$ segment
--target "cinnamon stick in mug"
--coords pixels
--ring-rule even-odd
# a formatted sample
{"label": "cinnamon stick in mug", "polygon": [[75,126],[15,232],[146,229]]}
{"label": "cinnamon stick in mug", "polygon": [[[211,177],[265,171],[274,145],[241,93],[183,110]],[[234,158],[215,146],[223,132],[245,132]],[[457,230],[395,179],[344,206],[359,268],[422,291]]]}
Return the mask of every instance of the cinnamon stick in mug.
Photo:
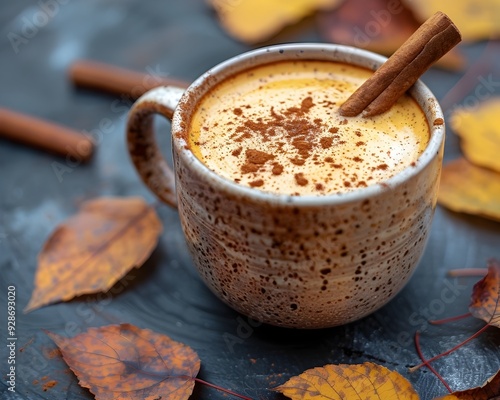
{"label": "cinnamon stick in mug", "polygon": [[418,28],[415,32],[371,77],[354,92],[340,108],[340,114],[344,116],[355,116],[363,112],[363,116],[367,117],[380,114],[388,110],[419,78],[431,65],[461,41],[461,33],[447,15],[441,12],[437,12]]}

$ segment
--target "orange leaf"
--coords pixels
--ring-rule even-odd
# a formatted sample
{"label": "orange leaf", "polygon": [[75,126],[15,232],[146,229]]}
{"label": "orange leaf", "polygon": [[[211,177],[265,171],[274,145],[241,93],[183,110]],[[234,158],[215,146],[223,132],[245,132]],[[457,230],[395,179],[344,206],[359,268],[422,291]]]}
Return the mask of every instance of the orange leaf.
{"label": "orange leaf", "polygon": [[159,334],[147,329],[140,329],[130,324],[120,324],[91,329],[72,338],[67,338],[51,332],[46,332],[59,348],[65,361],[78,378],[81,386],[89,389],[97,400],[107,400],[118,399],[122,400],[167,399],[175,400],[186,399],[191,395],[200,366],[198,355],[188,346],[174,341],[165,335]]}
{"label": "orange leaf", "polygon": [[478,215],[495,220],[500,221],[500,173],[473,165],[466,160],[462,158],[451,162],[444,166],[442,173],[438,200],[440,204],[454,211]]}
{"label": "orange leaf", "polygon": [[307,16],[318,9],[325,9],[334,7],[344,0],[229,0],[208,0],[217,12],[222,25],[233,37],[244,42],[252,44],[263,41],[277,33],[285,26],[296,22]]}
{"label": "orange leaf", "polygon": [[[343,3],[335,10],[318,14],[318,21],[320,30],[325,38],[332,43],[338,43],[362,48],[389,56],[397,50],[404,42],[421,24],[405,6],[398,0],[350,0]],[[453,49],[438,61],[437,65],[454,70],[462,68],[464,64],[464,58],[457,49]]]}
{"label": "orange leaf", "polygon": [[84,203],[79,212],[57,227],[45,244],[39,256],[34,291],[25,312],[31,311],[42,306],[58,301],[66,301],[78,295],[107,291],[133,267],[140,267],[156,246],[162,226],[153,208],[140,198],[101,198]]}
{"label": "orange leaf", "polygon": [[482,386],[462,391],[453,392],[453,393],[439,398],[434,400],[486,400],[497,399],[500,395],[500,371],[493,376],[485,382]]}
{"label": "orange leaf", "polygon": [[486,276],[474,285],[469,310],[474,317],[481,319],[493,326],[500,327],[500,306],[499,302],[500,286],[500,262],[496,260],[490,260],[488,266],[488,272]]}
{"label": "orange leaf", "polygon": [[418,400],[419,396],[408,381],[398,373],[376,364],[367,362],[363,364],[353,365],[328,365],[308,370],[296,377],[292,378],[282,385],[274,389],[295,400],[319,400],[323,399],[336,400],[360,399],[367,400],[388,400],[395,399]]}

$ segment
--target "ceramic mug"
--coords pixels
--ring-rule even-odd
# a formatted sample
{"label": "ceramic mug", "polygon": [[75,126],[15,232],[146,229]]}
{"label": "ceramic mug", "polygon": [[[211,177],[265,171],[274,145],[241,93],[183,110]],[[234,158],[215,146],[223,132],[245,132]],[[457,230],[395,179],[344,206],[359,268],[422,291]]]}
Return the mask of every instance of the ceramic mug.
{"label": "ceramic mug", "polygon": [[[197,79],[187,90],[173,87],[160,87],[152,90],[137,100],[130,112],[127,129],[129,151],[134,164],[142,179],[157,196],[172,207],[177,207],[187,243],[194,262],[203,280],[216,295],[234,309],[256,320],[278,326],[298,328],[325,328],[348,323],[372,313],[393,298],[410,278],[424,250],[435,208],[442,161],[445,131],[442,112],[436,98],[420,80],[408,91],[425,113],[430,129],[430,142],[416,163],[381,184],[376,184],[347,193],[322,196],[293,196],[269,193],[240,185],[216,174],[193,155],[185,138],[193,112],[203,95],[220,82],[238,72],[263,64],[287,60],[318,60],[347,63],[375,70],[387,59],[379,55],[347,46],[320,44],[286,44],[254,50],[222,62]],[[153,114],[160,114],[171,120],[173,167],[167,165],[156,144],[152,124]]]}

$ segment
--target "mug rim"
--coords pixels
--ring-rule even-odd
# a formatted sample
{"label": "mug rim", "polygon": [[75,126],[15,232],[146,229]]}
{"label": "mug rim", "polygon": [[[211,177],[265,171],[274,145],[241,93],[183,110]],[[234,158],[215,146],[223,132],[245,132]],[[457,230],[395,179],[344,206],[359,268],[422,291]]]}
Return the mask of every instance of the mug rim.
{"label": "mug rim", "polygon": [[[320,206],[360,201],[373,197],[402,184],[416,176],[438,155],[445,138],[444,116],[438,101],[432,92],[420,79],[410,88],[408,92],[425,114],[430,134],[429,142],[414,164],[410,165],[390,178],[364,187],[345,192],[320,195],[303,195],[297,196],[286,194],[269,192],[239,184],[216,173],[194,155],[183,133],[186,129],[195,108],[203,96],[218,83],[237,73],[257,66],[279,61],[310,60],[342,62],[375,70],[388,59],[379,54],[366,50],[344,45],[319,43],[288,43],[263,47],[246,52],[230,58],[212,67],[193,82],[183,94],[174,112],[172,120],[172,151],[177,151],[178,157],[183,160],[184,164],[192,168],[209,180],[212,185],[226,192],[260,202],[297,206]],[[437,119],[442,123],[436,124]]]}

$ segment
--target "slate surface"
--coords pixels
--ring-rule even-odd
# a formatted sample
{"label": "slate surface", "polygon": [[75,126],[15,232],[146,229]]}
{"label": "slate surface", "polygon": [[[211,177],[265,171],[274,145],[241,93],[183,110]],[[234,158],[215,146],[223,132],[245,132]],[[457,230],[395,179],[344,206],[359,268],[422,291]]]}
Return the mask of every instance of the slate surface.
{"label": "slate surface", "polygon": [[[87,399],[93,396],[80,386],[60,358],[54,355],[54,345],[40,329],[45,329],[72,336],[92,326],[127,322],[165,334],[194,348],[202,359],[200,378],[257,399],[283,399],[281,395],[266,390],[311,367],[332,363],[376,362],[403,373],[415,386],[424,400],[446,393],[443,385],[427,370],[408,375],[407,368],[419,362],[413,343],[414,331],[421,330],[424,353],[428,357],[445,350],[474,333],[484,324],[473,319],[440,327],[429,326],[426,320],[466,313],[471,289],[477,278],[450,279],[445,274],[450,268],[484,267],[490,257],[500,258],[500,223],[455,214],[438,207],[427,249],[414,278],[390,304],[363,320],[340,327],[316,331],[298,331],[261,326],[229,309],[213,296],[200,281],[188,255],[176,213],[165,206],[158,211],[166,228],[156,251],[141,269],[132,271],[108,294],[81,297],[68,303],[49,306],[26,315],[21,314],[31,294],[37,254],[54,226],[75,212],[82,200],[107,195],[121,196],[140,195],[151,201],[153,197],[141,184],[130,163],[124,144],[124,122],[130,101],[127,97],[110,96],[73,88],[65,74],[70,63],[79,58],[93,59],[144,72],[157,72],[191,80],[224,59],[250,49],[227,36],[218,25],[213,11],[201,0],[170,1],[90,0],[83,2],[56,0],[34,1],[20,0],[0,5],[0,105],[92,133],[100,142],[94,159],[87,165],[53,156],[0,139],[0,349],[0,399]],[[495,43],[480,43],[464,47],[470,63],[468,75],[433,69],[424,75],[424,80],[444,103],[446,113],[461,101],[470,106],[477,102],[477,87],[490,79],[487,96],[497,94],[500,53]],[[458,390],[480,384],[500,368],[500,336],[492,327],[479,338],[435,365],[453,388]],[[16,286],[17,315],[16,394],[7,391],[6,300],[8,285]],[[310,19],[274,38],[272,43],[295,41],[321,41]],[[192,399],[222,399],[228,396],[197,384]],[[446,160],[460,156],[457,138],[449,130],[446,147]],[[168,123],[159,119],[160,142],[169,156]],[[55,380],[58,384],[44,392],[44,382]],[[100,123],[111,121],[111,131],[100,130]]]}

